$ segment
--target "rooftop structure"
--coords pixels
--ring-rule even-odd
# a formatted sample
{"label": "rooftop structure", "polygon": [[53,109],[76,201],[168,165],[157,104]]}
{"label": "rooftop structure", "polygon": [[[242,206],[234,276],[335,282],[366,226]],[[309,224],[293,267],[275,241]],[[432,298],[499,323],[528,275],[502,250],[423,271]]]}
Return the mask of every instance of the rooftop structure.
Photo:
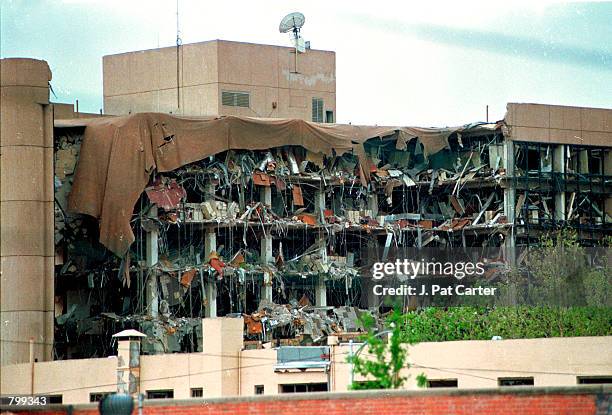
{"label": "rooftop structure", "polygon": [[293,118],[321,122],[334,122],[336,118],[336,65],[334,52],[311,49],[307,49],[296,58],[295,48],[218,40],[104,56],[103,61],[104,89],[104,113],[114,115],[122,115],[141,112],[160,112],[191,116],[228,115],[271,118]]}

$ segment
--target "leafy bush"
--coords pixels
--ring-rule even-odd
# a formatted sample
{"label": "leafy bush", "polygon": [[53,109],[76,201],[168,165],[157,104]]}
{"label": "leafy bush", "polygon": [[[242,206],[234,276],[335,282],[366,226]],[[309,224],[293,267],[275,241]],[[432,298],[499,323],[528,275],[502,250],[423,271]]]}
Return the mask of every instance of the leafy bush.
{"label": "leafy bush", "polygon": [[457,307],[445,309],[437,308],[427,308],[419,312],[415,311],[404,314],[401,320],[402,341],[408,343],[448,341],[459,340],[488,340],[496,335],[506,339],[589,336],[603,336],[612,335],[612,308],[582,307],[561,308],[545,306],[532,307],[528,306],[519,307],[498,307],[494,308],[472,307]]}

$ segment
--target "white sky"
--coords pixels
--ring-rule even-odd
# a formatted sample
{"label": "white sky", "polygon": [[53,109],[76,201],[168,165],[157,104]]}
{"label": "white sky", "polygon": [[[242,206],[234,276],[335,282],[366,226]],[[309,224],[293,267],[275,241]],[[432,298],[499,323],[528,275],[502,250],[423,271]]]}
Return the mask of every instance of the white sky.
{"label": "white sky", "polygon": [[[218,39],[289,45],[289,35],[278,33],[278,22],[287,12],[300,11],[307,17],[302,34],[317,49],[335,50],[337,54],[337,121],[367,124],[436,126],[455,125],[484,120],[487,103],[491,120],[502,119],[507,102],[534,102],[612,108],[612,3],[562,3],[551,1],[377,1],[211,1],[179,0],[181,37],[184,43]],[[4,57],[20,56],[46,59],[51,67],[56,101],[71,102],[78,98],[81,110],[96,112],[102,107],[102,56],[107,54],[174,45],[176,33],[176,0],[147,0],[1,0],[0,55]]]}

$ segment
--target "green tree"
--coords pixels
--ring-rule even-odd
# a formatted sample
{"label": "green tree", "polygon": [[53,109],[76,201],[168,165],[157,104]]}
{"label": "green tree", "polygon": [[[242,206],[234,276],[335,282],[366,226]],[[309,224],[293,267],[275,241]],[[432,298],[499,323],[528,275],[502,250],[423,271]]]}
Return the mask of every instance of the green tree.
{"label": "green tree", "polygon": [[[375,319],[369,314],[362,315],[362,322],[366,332],[362,337],[363,344],[357,349],[356,353],[348,356],[347,361],[353,365],[353,373],[363,376],[366,380],[357,382],[355,381],[350,385],[350,389],[396,389],[402,387],[407,378],[401,375],[401,370],[410,367],[407,361],[408,354],[402,343],[402,325],[403,315],[397,310],[387,317],[382,331],[376,330]],[[426,382],[424,375],[420,374],[416,379],[420,387]],[[359,354],[365,347],[368,355]]]}

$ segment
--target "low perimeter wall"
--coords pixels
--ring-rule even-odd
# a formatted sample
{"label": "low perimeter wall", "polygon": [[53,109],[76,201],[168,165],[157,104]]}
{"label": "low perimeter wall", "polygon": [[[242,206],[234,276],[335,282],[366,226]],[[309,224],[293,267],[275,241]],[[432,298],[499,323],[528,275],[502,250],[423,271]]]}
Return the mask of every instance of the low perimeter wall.
{"label": "low perimeter wall", "polygon": [[[143,414],[163,414],[250,415],[277,415],[314,414],[337,415],[343,414],[358,415],[444,414],[519,414],[523,415],[540,414],[604,415],[612,412],[611,395],[612,387],[599,385],[594,386],[541,388],[513,387],[506,389],[466,390],[387,391],[374,391],[339,393],[317,393],[235,398],[176,400],[145,401]],[[67,414],[81,415],[98,413],[96,405],[55,405],[37,409],[34,413],[54,415]],[[2,407],[4,413],[24,413],[16,408]],[[139,413],[136,407],[133,414]]]}

